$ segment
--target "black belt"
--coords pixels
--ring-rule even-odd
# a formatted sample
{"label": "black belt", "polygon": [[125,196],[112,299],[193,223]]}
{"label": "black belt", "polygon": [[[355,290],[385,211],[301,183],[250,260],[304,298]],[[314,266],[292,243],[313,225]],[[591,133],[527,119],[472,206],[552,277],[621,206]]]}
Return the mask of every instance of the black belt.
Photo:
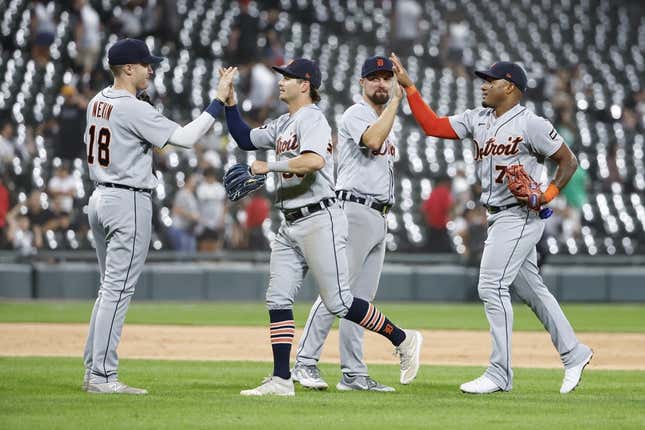
{"label": "black belt", "polygon": [[286,209],[282,211],[285,217],[288,222],[293,222],[298,220],[304,217],[324,209],[333,205],[337,200],[333,198],[328,198],[316,203],[302,207],[298,208],[290,209]]}
{"label": "black belt", "polygon": [[392,204],[387,204],[375,202],[367,203],[367,198],[360,197],[353,195],[350,191],[344,190],[339,190],[335,192],[340,200],[349,201],[365,205],[379,212],[384,215],[388,213],[392,207]]}
{"label": "black belt", "polygon": [[484,206],[490,214],[495,214],[507,209],[514,207],[520,206],[522,204],[520,203],[513,203],[508,205],[498,206],[484,205]]}
{"label": "black belt", "polygon": [[137,192],[142,192],[146,193],[151,194],[153,190],[151,189],[140,188],[114,183],[100,182],[96,185],[103,186],[113,188],[117,188],[124,189]]}

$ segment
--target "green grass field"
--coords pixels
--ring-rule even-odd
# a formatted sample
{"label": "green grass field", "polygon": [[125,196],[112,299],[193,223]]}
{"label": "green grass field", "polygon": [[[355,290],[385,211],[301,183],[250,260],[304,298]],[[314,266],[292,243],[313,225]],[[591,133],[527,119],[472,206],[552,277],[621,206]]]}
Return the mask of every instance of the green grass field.
{"label": "green grass field", "polygon": [[[135,302],[134,300],[129,309],[127,319],[128,324],[228,325],[251,326],[263,326],[268,322],[268,316],[265,306],[259,303],[169,303]],[[402,326],[423,329],[455,329],[488,330],[488,324],[481,304],[388,303],[378,303],[379,307],[394,321]],[[569,304],[562,307],[577,331],[626,332],[645,332],[645,305]],[[22,302],[0,301],[0,322],[45,322],[86,323],[90,315],[93,302],[64,301],[52,302],[40,301]],[[543,329],[539,321],[527,306],[516,303],[514,307],[515,319],[514,324],[515,330],[534,331]],[[303,327],[311,305],[301,303],[296,305],[294,314],[298,326]]]}
{"label": "green grass field", "polygon": [[[120,378],[127,383],[147,388],[151,394],[142,397],[92,396],[80,390],[83,370],[80,358],[0,357],[0,429],[97,429],[104,428],[177,429],[198,428],[264,429],[453,429],[472,428],[519,429],[526,428],[645,429],[645,372],[587,370],[581,386],[568,396],[559,395],[562,370],[515,369],[514,391],[486,396],[467,396],[458,391],[459,384],[480,375],[483,368],[423,366],[415,383],[409,386],[398,385],[398,367],[391,365],[370,365],[370,374],[380,381],[398,388],[396,393],[341,393],[332,388],[326,392],[306,392],[298,388],[296,398],[244,398],[239,395],[239,390],[257,385],[270,371],[270,363],[125,360],[121,363]],[[128,314],[128,323],[236,325],[265,325],[266,313],[261,304],[220,304],[135,303]],[[409,327],[458,329],[488,329],[481,305],[386,304],[381,307],[396,320]],[[579,331],[645,332],[645,306],[585,305],[567,305],[565,311]],[[90,302],[0,302],[0,322],[87,322],[91,306]],[[539,323],[525,306],[516,306],[516,330],[541,330]],[[332,385],[339,379],[339,368],[333,364],[322,364],[323,373]],[[296,308],[297,321],[302,325],[308,310],[306,304]]]}
{"label": "green grass field", "polygon": [[[480,368],[434,367],[424,366],[415,384],[405,387],[396,385],[397,372],[395,366],[370,366],[373,377],[399,388],[397,393],[340,393],[332,389],[326,392],[304,392],[299,388],[295,398],[243,398],[238,390],[255,385],[270,371],[268,363],[186,362],[123,360],[121,375],[124,381],[147,388],[151,394],[142,397],[94,396],[81,392],[82,367],[79,359],[45,358],[0,358],[0,379],[2,383],[0,426],[7,429],[31,428],[68,429],[132,428],[145,429],[229,428],[234,429],[258,428],[267,429],[424,429],[478,428],[516,429],[527,428],[642,429],[645,425],[645,372],[589,371],[581,387],[571,395],[562,396],[557,392],[562,372],[554,370],[517,369],[514,392],[484,396],[466,396],[456,389],[463,379],[480,375]],[[322,365],[325,375],[335,375],[338,371],[335,365]]]}

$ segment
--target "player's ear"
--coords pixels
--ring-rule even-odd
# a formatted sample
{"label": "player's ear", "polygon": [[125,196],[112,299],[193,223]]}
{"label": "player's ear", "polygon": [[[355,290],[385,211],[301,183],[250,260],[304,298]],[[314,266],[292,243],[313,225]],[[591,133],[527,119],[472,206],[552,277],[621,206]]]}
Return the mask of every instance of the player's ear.
{"label": "player's ear", "polygon": [[308,94],[310,91],[310,85],[311,85],[310,81],[303,79],[301,83],[302,84],[304,84],[304,86],[301,86],[301,92],[304,93]]}

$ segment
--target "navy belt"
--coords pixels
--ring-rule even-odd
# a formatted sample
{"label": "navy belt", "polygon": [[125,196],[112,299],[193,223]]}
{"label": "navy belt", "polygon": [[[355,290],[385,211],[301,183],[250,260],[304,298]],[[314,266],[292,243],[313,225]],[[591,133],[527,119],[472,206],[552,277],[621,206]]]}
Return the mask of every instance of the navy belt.
{"label": "navy belt", "polygon": [[113,188],[117,188],[124,189],[137,192],[142,192],[146,193],[151,194],[153,190],[151,189],[141,188],[124,185],[115,183],[101,182],[100,182],[96,185],[103,186]]}
{"label": "navy belt", "polygon": [[289,222],[293,222],[319,211],[331,206],[337,201],[333,198],[327,198],[313,204],[298,208],[282,210],[286,220]]}
{"label": "navy belt", "polygon": [[522,204],[520,203],[513,203],[506,205],[500,206],[484,205],[484,206],[490,214],[495,214],[507,209],[514,207],[520,206]]}
{"label": "navy belt", "polygon": [[388,213],[391,209],[393,205],[384,203],[374,202],[368,203],[366,198],[361,197],[353,195],[350,191],[344,190],[339,190],[335,192],[337,196],[340,200],[355,202],[369,207],[384,215]]}

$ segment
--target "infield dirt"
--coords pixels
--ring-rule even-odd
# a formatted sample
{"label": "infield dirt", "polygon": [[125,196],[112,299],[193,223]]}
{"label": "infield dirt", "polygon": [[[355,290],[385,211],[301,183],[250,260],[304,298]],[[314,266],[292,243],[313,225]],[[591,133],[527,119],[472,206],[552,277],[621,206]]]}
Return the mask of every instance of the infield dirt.
{"label": "infield dirt", "polygon": [[[120,358],[133,358],[183,360],[232,360],[267,361],[272,360],[267,328],[258,327],[143,325],[126,324],[119,349]],[[87,331],[87,324],[13,323],[0,323],[0,356],[58,356],[81,357]],[[423,330],[424,340],[422,355],[422,364],[443,365],[486,366],[490,350],[490,337],[487,331]],[[602,333],[584,332],[578,337],[593,348],[596,352],[590,368],[603,369],[645,370],[645,334],[631,333]],[[513,361],[515,367],[548,368],[560,368],[561,363],[546,332],[518,332],[513,334]],[[397,359],[392,354],[392,347],[386,339],[370,333],[365,334],[365,358],[368,363],[396,363]],[[338,363],[338,331],[333,329],[323,351],[322,361]],[[299,329],[296,339],[302,334]]]}

